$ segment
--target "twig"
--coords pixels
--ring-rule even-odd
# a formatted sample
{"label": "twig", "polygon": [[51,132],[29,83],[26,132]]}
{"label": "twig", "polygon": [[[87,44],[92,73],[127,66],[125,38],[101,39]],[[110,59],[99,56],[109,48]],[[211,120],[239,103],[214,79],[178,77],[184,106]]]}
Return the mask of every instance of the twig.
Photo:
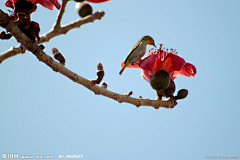
{"label": "twig", "polygon": [[62,0],[62,2],[60,10],[59,10],[56,22],[53,27],[55,29],[60,28],[62,18],[63,14],[65,11],[66,5],[69,0]]}
{"label": "twig", "polygon": [[165,101],[158,100],[154,100],[138,98],[133,98],[127,95],[124,95],[109,91],[103,87],[100,87],[95,85],[90,81],[80,76],[68,69],[63,65],[54,61],[51,57],[44,53],[36,43],[28,38],[24,33],[22,33],[20,29],[9,19],[8,15],[0,10],[0,23],[3,18],[6,23],[5,22],[2,26],[14,36],[17,40],[19,42],[23,45],[36,56],[39,60],[47,65],[55,71],[60,73],[67,77],[73,81],[82,85],[92,91],[96,94],[99,94],[110,98],[115,100],[119,102],[119,103],[124,102],[132,104],[138,107],[141,106],[151,106],[157,109],[160,107],[169,108],[173,108],[176,104],[175,98],[171,98]]}
{"label": "twig", "polygon": [[54,29],[40,36],[40,42],[38,43],[42,43],[48,41],[52,38],[61,34],[65,34],[72,29],[79,27],[84,24],[91,22],[92,22],[97,19],[100,19],[104,16],[104,12],[102,11],[98,11],[93,14],[83,18],[70,23],[66,25],[59,27],[61,28]]}
{"label": "twig", "polygon": [[[57,27],[54,28],[48,32],[40,36],[40,40],[39,43],[47,42],[48,41],[54,37],[62,34],[66,34],[69,30],[79,27],[84,24],[91,22],[92,22],[97,19],[101,19],[104,15],[104,12],[102,11],[98,11],[93,14],[78,20],[74,22],[68,24],[61,27],[61,25],[59,28]],[[24,53],[26,51],[25,49],[21,50],[19,46],[12,48],[6,51],[1,54],[0,55],[0,63],[8,58],[9,58],[16,55],[20,53]],[[4,13],[1,9],[0,11]]]}
{"label": "twig", "polygon": [[5,60],[11,57],[21,53],[25,53],[26,49],[25,48],[22,50],[21,51],[20,46],[16,46],[18,47],[12,47],[8,50],[0,54],[0,63],[4,60]]}

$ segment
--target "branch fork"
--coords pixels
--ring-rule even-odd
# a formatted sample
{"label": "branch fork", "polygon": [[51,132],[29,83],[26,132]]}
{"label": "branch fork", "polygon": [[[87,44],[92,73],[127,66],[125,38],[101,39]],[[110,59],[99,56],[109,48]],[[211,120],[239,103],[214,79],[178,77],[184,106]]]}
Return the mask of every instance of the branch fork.
{"label": "branch fork", "polygon": [[[19,42],[28,50],[36,56],[38,60],[42,62],[48,66],[54,71],[58,72],[72,80],[72,81],[82,85],[96,94],[102,95],[117,101],[120,103],[124,102],[132,104],[138,107],[141,106],[151,106],[157,109],[160,107],[169,108],[173,108],[176,104],[175,99],[171,97],[167,100],[162,101],[160,100],[153,100],[140,98],[136,98],[130,97],[132,93],[130,92],[127,94],[120,94],[107,90],[107,85],[104,81],[100,86],[95,85],[102,81],[104,74],[102,64],[98,64],[97,71],[97,76],[96,80],[91,81],[84,78],[80,76],[72,71],[68,69],[62,64],[55,61],[49,56],[38,46],[36,42],[30,39],[15,25],[11,19],[9,19],[8,15],[1,10],[0,11],[0,25],[12,34],[16,39]],[[63,34],[63,30],[68,31],[76,27],[81,25],[95,20],[96,19],[101,19],[101,17],[105,15],[103,11],[99,11],[91,15],[79,20],[64,26],[60,26],[61,19],[66,5],[62,5],[62,7],[58,16],[57,21],[52,30],[45,34],[40,37],[40,43],[45,42],[58,35]],[[8,58],[17,54],[21,53],[20,48],[18,47],[13,47],[5,53],[0,54],[0,62]],[[53,53],[59,53],[58,50],[54,50]],[[69,0],[63,0],[63,4],[67,2]],[[61,32],[57,32],[57,30]]]}

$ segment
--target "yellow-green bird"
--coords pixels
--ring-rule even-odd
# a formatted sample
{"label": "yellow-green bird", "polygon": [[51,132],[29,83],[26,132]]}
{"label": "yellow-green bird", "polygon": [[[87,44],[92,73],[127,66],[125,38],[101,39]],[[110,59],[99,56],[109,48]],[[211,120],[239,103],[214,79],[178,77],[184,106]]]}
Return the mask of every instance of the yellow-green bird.
{"label": "yellow-green bird", "polygon": [[124,70],[129,64],[133,65],[135,63],[145,54],[146,50],[146,45],[152,45],[156,47],[154,41],[152,37],[148,36],[143,36],[145,37],[142,37],[130,51],[128,54],[127,58],[125,60],[124,65],[119,73],[120,76]]}

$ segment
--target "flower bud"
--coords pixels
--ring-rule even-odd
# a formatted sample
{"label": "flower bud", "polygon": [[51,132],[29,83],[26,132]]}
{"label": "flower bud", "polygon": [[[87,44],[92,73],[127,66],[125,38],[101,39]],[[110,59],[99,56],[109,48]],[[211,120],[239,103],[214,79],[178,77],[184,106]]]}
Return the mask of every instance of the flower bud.
{"label": "flower bud", "polygon": [[103,67],[102,63],[99,62],[97,65],[97,71],[103,71]]}
{"label": "flower bud", "polygon": [[97,72],[96,73],[98,78],[99,84],[102,80],[104,75],[104,72],[102,63],[99,62],[97,65]]}
{"label": "flower bud", "polygon": [[94,83],[92,84],[99,84],[102,80],[104,76],[104,74],[103,65],[99,62],[97,65],[97,70],[96,75],[97,73],[97,78],[94,80],[90,80]]}
{"label": "flower bud", "polygon": [[103,88],[107,89],[107,85],[104,81],[101,85],[102,88],[103,86]]}
{"label": "flower bud", "polygon": [[65,65],[65,59],[62,54],[58,51],[58,49],[54,47],[53,49],[52,47],[52,54],[53,54],[55,59],[59,61],[61,64]]}
{"label": "flower bud", "polygon": [[168,89],[167,87],[164,91],[164,96],[167,97],[172,97],[175,91],[175,85],[174,81],[171,80],[170,82],[170,86],[169,84]]}
{"label": "flower bud", "polygon": [[128,96],[130,96],[134,93],[131,91],[129,91],[127,95]]}
{"label": "flower bud", "polygon": [[92,14],[93,10],[91,6],[92,5],[87,4],[89,3],[82,2],[78,2],[77,4],[76,2],[75,9],[75,10],[80,17],[82,18]]}
{"label": "flower bud", "polygon": [[104,75],[104,71],[102,70],[100,70],[96,72],[99,82],[99,84],[102,80]]}
{"label": "flower bud", "polygon": [[179,89],[177,96],[176,95],[176,100],[181,99],[182,99],[186,98],[188,94],[188,90],[186,89],[181,89],[180,91]]}
{"label": "flower bud", "polygon": [[4,31],[0,31],[0,39],[10,39],[12,37],[11,33],[5,33]]}
{"label": "flower bud", "polygon": [[160,70],[156,72],[154,76],[150,76],[149,79],[151,87],[155,90],[165,89],[168,88],[169,84],[170,86],[170,78],[169,74],[165,71],[164,70]]}

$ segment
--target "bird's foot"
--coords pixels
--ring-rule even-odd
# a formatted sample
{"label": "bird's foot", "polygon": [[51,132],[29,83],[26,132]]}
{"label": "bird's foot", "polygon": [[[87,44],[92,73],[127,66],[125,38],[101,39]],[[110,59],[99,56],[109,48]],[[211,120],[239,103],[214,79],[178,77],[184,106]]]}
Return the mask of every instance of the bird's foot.
{"label": "bird's foot", "polygon": [[136,62],[136,63],[140,68],[140,64],[142,63],[142,61],[141,59],[139,63]]}

